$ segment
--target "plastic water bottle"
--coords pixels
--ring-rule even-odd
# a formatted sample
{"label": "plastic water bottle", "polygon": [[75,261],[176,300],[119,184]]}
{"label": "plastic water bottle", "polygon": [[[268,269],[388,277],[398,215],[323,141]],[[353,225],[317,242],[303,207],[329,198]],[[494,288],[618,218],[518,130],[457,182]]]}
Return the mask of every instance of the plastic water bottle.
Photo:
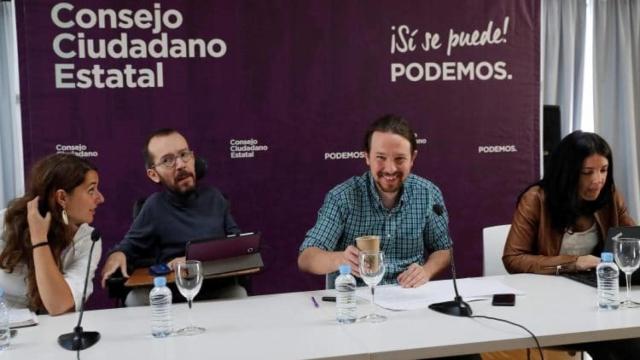
{"label": "plastic water bottle", "polygon": [[620,303],[619,300],[619,271],[617,266],[613,262],[613,254],[609,252],[603,252],[601,255],[601,263],[596,267],[597,280],[598,304],[599,308],[613,310],[618,308]]}
{"label": "plastic water bottle", "polygon": [[337,321],[340,323],[352,323],[356,321],[357,314],[356,313],[356,280],[351,274],[351,269],[349,264],[342,264],[339,268],[340,275],[335,279],[335,288],[337,291],[336,301]]}
{"label": "plastic water bottle", "polygon": [[154,277],[154,287],[150,292],[149,298],[150,302],[152,315],[151,322],[151,332],[154,337],[158,337],[160,338],[169,336],[172,332],[172,319],[171,314],[172,294],[170,290],[166,285],[166,277]]}
{"label": "plastic water bottle", "polygon": [[0,351],[5,349],[9,347],[10,341],[10,328],[9,309],[4,299],[4,290],[0,287]]}

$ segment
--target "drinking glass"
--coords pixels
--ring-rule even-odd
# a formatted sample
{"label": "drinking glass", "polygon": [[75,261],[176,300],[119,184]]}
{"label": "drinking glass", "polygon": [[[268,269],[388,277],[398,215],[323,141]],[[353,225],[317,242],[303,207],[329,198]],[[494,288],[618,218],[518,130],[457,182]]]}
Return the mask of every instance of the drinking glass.
{"label": "drinking glass", "polygon": [[626,299],[621,304],[621,306],[628,307],[638,307],[640,304],[631,300],[630,296],[631,284],[631,274],[640,267],[640,239],[632,238],[613,238],[613,251],[616,263],[621,270],[625,273],[626,279]]}
{"label": "drinking glass", "polygon": [[385,316],[375,313],[375,301],[374,303],[375,286],[380,282],[383,277],[385,272],[384,255],[383,251],[361,251],[359,254],[359,261],[360,275],[363,281],[369,286],[371,294],[371,313],[360,318],[361,321],[374,322],[382,322],[386,320]]}
{"label": "drinking glass", "polygon": [[186,262],[177,264],[175,278],[178,290],[187,300],[189,308],[188,315],[190,325],[177,331],[177,335],[195,335],[205,332],[204,328],[195,326],[193,323],[191,311],[193,299],[198,293],[201,288],[203,280],[203,270],[201,262],[196,260],[187,260]]}

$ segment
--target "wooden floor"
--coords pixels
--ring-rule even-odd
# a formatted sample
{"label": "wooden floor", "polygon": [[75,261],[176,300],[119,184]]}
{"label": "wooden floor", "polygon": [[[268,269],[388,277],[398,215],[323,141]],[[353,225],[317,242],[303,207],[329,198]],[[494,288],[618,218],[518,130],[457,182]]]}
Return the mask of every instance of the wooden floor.
{"label": "wooden floor", "polygon": [[[526,359],[535,360],[540,360],[540,356],[537,349],[530,349],[530,358],[527,357],[527,349],[518,350],[486,353],[482,354],[482,360],[528,360]],[[543,349],[544,360],[581,360],[582,358],[579,352],[572,356],[567,351],[552,350]],[[585,360],[587,357],[585,353]]]}

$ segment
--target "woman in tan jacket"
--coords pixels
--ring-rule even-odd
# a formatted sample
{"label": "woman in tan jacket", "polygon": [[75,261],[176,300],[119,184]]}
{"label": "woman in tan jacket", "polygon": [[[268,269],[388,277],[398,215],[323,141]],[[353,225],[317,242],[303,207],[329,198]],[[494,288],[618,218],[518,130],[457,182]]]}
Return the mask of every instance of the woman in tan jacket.
{"label": "woman in tan jacket", "polygon": [[629,215],[621,194],[615,190],[613,175],[613,165],[610,147],[598,134],[576,131],[564,138],[551,155],[549,167],[542,179],[525,190],[520,196],[505,247],[503,257],[504,266],[511,273],[553,273],[591,269],[597,266],[607,232],[610,227],[635,225],[634,221]]}
{"label": "woman in tan jacket", "polygon": [[[546,170],[543,179],[530,186],[520,195],[503,253],[503,262],[509,273],[527,273],[554,274],[592,269],[598,265],[606,236],[610,227],[635,225],[634,221],[629,215],[621,194],[616,191],[613,176],[613,165],[611,149],[604,139],[594,133],[575,131],[564,138],[552,153],[549,166]],[[637,339],[622,340],[578,345],[579,350],[585,350],[595,359],[621,359],[634,358],[640,354],[640,345]]]}

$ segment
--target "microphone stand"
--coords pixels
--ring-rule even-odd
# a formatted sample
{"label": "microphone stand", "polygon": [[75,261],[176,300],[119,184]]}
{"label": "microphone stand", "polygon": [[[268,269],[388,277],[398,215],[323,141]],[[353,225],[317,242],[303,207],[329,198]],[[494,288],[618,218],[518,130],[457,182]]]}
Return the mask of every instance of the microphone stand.
{"label": "microphone stand", "polygon": [[[452,277],[455,295],[454,300],[430,304],[429,308],[435,311],[454,316],[468,317],[472,315],[472,310],[469,304],[465,302],[459,294],[457,286],[455,266],[453,247],[453,245],[450,250],[450,256]],[[438,216],[442,216],[444,211],[443,206],[439,204],[435,204],[432,209]],[[447,227],[447,232],[449,235],[448,225]]]}
{"label": "microphone stand", "polygon": [[75,351],[83,350],[90,347],[99,341],[101,333],[93,331],[85,332],[81,326],[82,319],[84,310],[84,306],[92,254],[96,241],[100,238],[100,234],[95,228],[91,235],[92,244],[90,249],[89,258],[86,271],[84,288],[81,303],[80,313],[78,323],[74,328],[73,332],[60,335],[58,338],[58,343],[64,348],[68,350]]}
{"label": "microphone stand", "polygon": [[455,296],[453,301],[449,301],[430,304],[429,308],[435,311],[450,315],[457,316],[468,317],[472,315],[472,310],[469,304],[465,302],[459,294],[457,286],[456,278],[455,265],[453,253],[453,246],[450,251],[452,277],[454,288]]}

